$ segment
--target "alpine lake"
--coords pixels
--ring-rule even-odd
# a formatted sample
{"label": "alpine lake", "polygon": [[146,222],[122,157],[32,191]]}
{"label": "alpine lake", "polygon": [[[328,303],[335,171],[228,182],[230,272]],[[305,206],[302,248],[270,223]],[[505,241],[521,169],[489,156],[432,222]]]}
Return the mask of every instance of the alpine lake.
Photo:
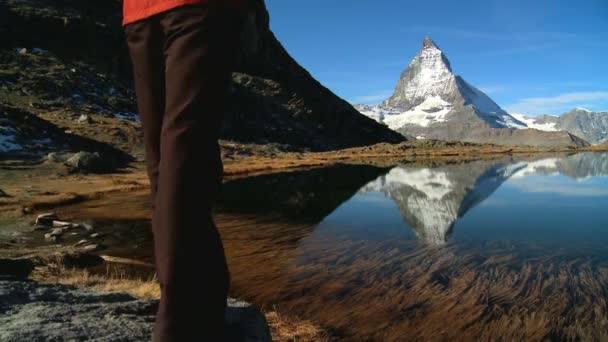
{"label": "alpine lake", "polygon": [[[492,160],[409,163],[388,166],[344,165],[242,178],[226,182],[214,215],[224,242],[232,279],[231,295],[290,316],[313,321],[341,340],[367,341],[440,340],[607,340],[608,334],[608,153],[585,153],[518,157],[508,156]],[[105,254],[129,257],[148,262],[152,261],[152,239],[149,220],[105,219],[93,222],[107,237]],[[149,207],[147,193],[128,198],[117,198],[107,210],[126,210]],[[84,206],[76,216],[91,217]]]}

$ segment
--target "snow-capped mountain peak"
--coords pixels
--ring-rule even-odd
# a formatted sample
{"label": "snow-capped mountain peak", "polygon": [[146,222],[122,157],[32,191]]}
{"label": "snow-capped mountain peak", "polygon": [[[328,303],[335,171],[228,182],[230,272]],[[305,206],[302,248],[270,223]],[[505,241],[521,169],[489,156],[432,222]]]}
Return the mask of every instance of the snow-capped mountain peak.
{"label": "snow-capped mountain peak", "polygon": [[432,129],[440,125],[455,121],[463,122],[477,119],[493,128],[513,127],[518,128],[526,128],[525,124],[512,117],[481,91],[454,74],[449,61],[443,52],[430,37],[426,37],[423,42],[421,50],[412,60],[396,85],[393,95],[384,101],[378,106],[354,105],[360,112],[378,121],[386,123],[391,129],[415,136],[425,136],[425,132],[418,132],[417,128]]}

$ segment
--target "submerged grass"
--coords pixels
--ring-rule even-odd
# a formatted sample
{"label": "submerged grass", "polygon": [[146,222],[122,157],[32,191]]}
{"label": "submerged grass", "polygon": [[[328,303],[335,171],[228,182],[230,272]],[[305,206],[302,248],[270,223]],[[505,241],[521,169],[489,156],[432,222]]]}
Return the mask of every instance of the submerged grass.
{"label": "submerged grass", "polygon": [[[233,286],[237,294],[258,303],[271,303],[285,315],[312,319],[341,340],[354,341],[448,340],[452,341],[489,340],[608,340],[608,264],[578,258],[566,259],[554,255],[544,256],[522,255],[509,246],[491,244],[465,250],[450,245],[439,248],[431,246],[422,247],[415,242],[336,239],[335,235],[327,234],[273,219],[263,219],[245,216],[239,218],[217,215],[226,244],[230,266],[234,273]],[[255,227],[255,239],[242,230],[243,226]]]}

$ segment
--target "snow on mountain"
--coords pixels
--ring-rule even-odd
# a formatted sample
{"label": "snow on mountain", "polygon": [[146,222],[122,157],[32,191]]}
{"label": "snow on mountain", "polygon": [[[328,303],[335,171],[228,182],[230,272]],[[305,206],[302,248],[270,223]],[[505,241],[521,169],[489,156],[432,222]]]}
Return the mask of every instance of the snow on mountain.
{"label": "snow on mountain", "polygon": [[593,144],[599,144],[608,141],[608,111],[600,112],[595,112],[582,108],[574,108],[574,109],[559,116],[547,115],[533,116],[522,114],[512,114],[510,115],[525,123],[527,127],[545,131],[566,131],[586,140]]}
{"label": "snow on mountain", "polygon": [[393,130],[399,130],[409,126],[418,127],[432,127],[452,121],[466,121],[464,117],[469,118],[471,113],[480,121],[494,128],[510,127],[515,128],[526,128],[525,124],[512,117],[481,91],[453,73],[449,61],[443,52],[428,36],[424,41],[421,51],[415,56],[401,76],[397,84],[393,95],[377,106],[361,105],[354,105],[361,113],[386,124]]}
{"label": "snow on mountain", "polygon": [[530,116],[523,114],[517,114],[511,113],[511,116],[524,123],[527,127],[544,131],[558,131],[557,126],[557,120],[554,122],[541,122],[539,117]]}

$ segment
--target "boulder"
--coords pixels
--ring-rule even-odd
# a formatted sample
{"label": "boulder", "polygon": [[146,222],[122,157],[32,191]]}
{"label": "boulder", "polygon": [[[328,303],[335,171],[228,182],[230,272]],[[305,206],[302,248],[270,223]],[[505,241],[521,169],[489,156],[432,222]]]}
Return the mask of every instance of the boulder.
{"label": "boulder", "polygon": [[101,173],[108,172],[112,170],[116,167],[116,163],[111,159],[106,157],[102,157],[98,152],[88,152],[82,151],[75,154],[66,161],[66,164],[70,167],[75,171],[82,171],[96,173]]}
{"label": "boulder", "polygon": [[49,162],[60,163],[66,162],[67,158],[68,159],[66,155],[61,153],[56,152],[52,152],[48,154],[46,158]]}
{"label": "boulder", "polygon": [[[75,288],[71,286],[5,279],[0,279],[0,323],[0,341],[9,342],[36,341],[149,341],[153,330],[154,316],[158,306],[158,300],[137,300],[126,293],[103,293]],[[262,342],[271,341],[268,325],[263,315],[252,306],[246,303],[229,299],[226,317],[226,322],[229,342]]]}

